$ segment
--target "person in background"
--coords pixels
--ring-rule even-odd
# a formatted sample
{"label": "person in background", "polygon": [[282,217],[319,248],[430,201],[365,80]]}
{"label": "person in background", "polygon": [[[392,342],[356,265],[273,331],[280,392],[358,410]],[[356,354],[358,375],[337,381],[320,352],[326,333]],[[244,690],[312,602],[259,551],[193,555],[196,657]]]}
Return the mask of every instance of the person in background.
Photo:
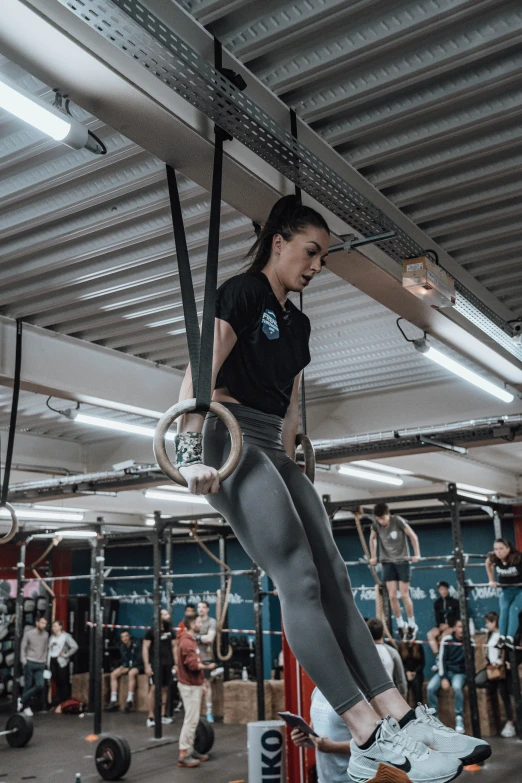
{"label": "person in background", "polygon": [[149,678],[150,685],[148,697],[148,716],[146,724],[149,728],[155,725],[154,713],[155,697],[155,688],[157,684],[162,690],[162,723],[172,723],[172,718],[166,716],[165,711],[168,689],[172,681],[172,670],[174,666],[175,636],[171,624],[170,613],[165,609],[161,609],[160,656],[160,672],[154,672],[152,666],[154,659],[154,629],[150,628],[144,636],[142,644],[142,656],[145,673]]}
{"label": "person in background", "polygon": [[[491,692],[498,692],[504,705],[506,716],[506,722],[501,732],[501,737],[510,738],[516,736],[516,730],[513,721],[513,710],[510,693],[511,679],[511,672],[504,664],[502,652],[497,647],[500,635],[498,625],[499,615],[495,612],[489,612],[485,617],[485,622],[488,633],[486,652],[486,666],[477,673],[475,680],[477,688],[486,688]],[[505,675],[495,679],[488,677],[488,669],[499,669],[504,666],[506,668],[500,673]]]}
{"label": "person in background", "polygon": [[202,761],[208,760],[208,756],[201,754],[194,749],[194,742],[196,731],[200,717],[204,676],[204,672],[213,670],[217,665],[213,662],[206,664],[202,661],[200,649],[196,640],[197,634],[201,629],[199,625],[201,619],[186,614],[184,619],[185,629],[178,641],[177,673],[179,690],[184,706],[184,720],[179,739],[179,753],[178,766],[190,768],[198,766]]}
{"label": "person in background", "polygon": [[466,682],[466,675],[464,649],[463,644],[464,634],[462,620],[457,620],[453,632],[442,638],[439,654],[439,670],[429,681],[427,691],[429,707],[433,709],[436,716],[438,711],[438,694],[440,689],[447,690],[453,689],[456,720],[455,730],[459,733],[464,734],[464,698],[463,689]]}
{"label": "person in background", "polygon": [[450,587],[448,582],[444,581],[440,581],[437,585],[437,589],[439,593],[439,598],[434,602],[435,626],[427,632],[427,638],[430,648],[435,655],[438,655],[440,639],[449,633],[454,626],[456,621],[460,618],[460,610],[458,600],[450,595]]}
{"label": "person in background", "polygon": [[[414,616],[414,608],[410,593],[410,559],[408,539],[412,542],[414,553],[411,558],[411,562],[416,563],[420,558],[420,549],[418,537],[407,522],[400,515],[391,514],[387,503],[376,503],[374,510],[374,520],[371,525],[370,544],[371,559],[370,564],[375,566],[379,560],[383,568],[382,576],[387,588],[391,605],[396,621],[400,639],[415,640],[418,629]],[[401,611],[398,595],[399,590],[407,617],[407,624],[405,624]],[[377,558],[377,541],[379,541],[379,558]]]}
{"label": "person in background", "polygon": [[57,714],[61,712],[60,705],[71,697],[70,668],[70,659],[78,651],[78,645],[72,636],[64,630],[63,624],[61,620],[55,620],[52,624],[51,629],[52,633],[48,641],[48,667],[51,672],[52,678],[55,684],[58,703],[56,710]]}
{"label": "person in background", "polygon": [[[186,603],[185,609],[184,616],[196,617],[198,613],[197,612],[197,607],[191,603]],[[185,623],[183,618],[176,627],[176,631],[178,636],[185,630]]]}
{"label": "person in background", "polygon": [[399,651],[406,677],[408,689],[408,696],[412,695],[414,704],[424,703],[423,692],[425,657],[423,646],[415,641],[409,642],[404,641],[399,644]]}
{"label": "person in background", "polygon": [[[214,654],[213,645],[216,637],[217,629],[217,620],[209,616],[209,605],[207,601],[203,600],[198,603],[197,610],[199,621],[199,628],[197,641],[201,644],[201,653],[202,661],[206,664],[214,663]],[[206,719],[210,722],[214,722],[212,702],[212,683],[210,679],[210,669],[204,669],[205,674],[204,691],[206,703]],[[217,668],[214,665],[213,669]]]}
{"label": "person in background", "polygon": [[391,678],[400,694],[405,698],[408,692],[408,687],[401,657],[397,650],[393,647],[384,643],[384,626],[381,620],[377,618],[372,618],[367,621],[367,624],[384,667],[388,674]]}
{"label": "person in background", "polygon": [[[522,554],[508,539],[499,538],[494,541],[494,550],[490,552],[486,561],[486,568],[490,587],[501,587],[499,602],[500,615],[499,620],[499,636],[498,645],[500,649],[504,646],[510,649],[514,649],[514,639],[519,623],[519,616],[522,611]],[[495,569],[497,576],[495,581]]]}
{"label": "person in background", "polygon": [[47,629],[47,620],[44,616],[36,620],[35,627],[25,632],[22,639],[20,651],[21,662],[23,667],[24,687],[22,695],[19,699],[17,709],[28,716],[32,717],[33,713],[29,705],[30,700],[44,689],[44,673],[46,669],[48,654],[48,645],[49,635]]}
{"label": "person in background", "polygon": [[346,725],[342,719],[334,710],[319,690],[315,688],[312,694],[310,713],[310,724],[319,737],[310,737],[296,729],[291,732],[291,739],[297,747],[311,748],[316,750],[316,760],[318,783],[352,783],[347,770],[350,747],[351,735]]}
{"label": "person in background", "polygon": [[133,709],[134,703],[134,695],[136,691],[138,675],[144,672],[141,647],[142,643],[141,639],[133,638],[128,630],[123,630],[120,635],[120,665],[110,673],[110,684],[111,690],[110,703],[106,711],[119,711],[118,697],[119,679],[126,674],[128,675],[128,690],[125,708],[125,712],[129,712]]}

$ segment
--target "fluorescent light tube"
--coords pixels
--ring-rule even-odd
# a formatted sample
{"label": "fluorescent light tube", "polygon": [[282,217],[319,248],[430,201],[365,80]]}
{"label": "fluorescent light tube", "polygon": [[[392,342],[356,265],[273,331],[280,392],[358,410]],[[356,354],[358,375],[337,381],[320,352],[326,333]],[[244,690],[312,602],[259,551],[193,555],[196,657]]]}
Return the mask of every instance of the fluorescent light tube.
{"label": "fluorescent light tube", "polygon": [[72,117],[64,114],[55,107],[30,93],[0,73],[0,107],[57,141],[61,141],[75,149],[82,149],[88,141],[88,129]]}
{"label": "fluorescent light tube", "polygon": [[430,359],[463,379],[503,401],[507,403],[511,402],[515,399],[513,394],[489,381],[448,356],[442,353],[428,344],[424,338],[413,342],[416,349],[425,357]]}
{"label": "fluorescent light tube", "polygon": [[364,468],[369,468],[378,470],[386,473],[390,473],[394,475],[412,475],[412,471],[401,468],[385,465],[384,464],[367,460],[359,460],[355,461],[351,461],[350,465],[360,466]]}
{"label": "fluorescent light tube", "polygon": [[380,474],[376,472],[369,471],[351,467],[351,465],[342,465],[339,469],[339,473],[355,477],[392,485],[397,486],[403,486],[403,479],[389,475]]}
{"label": "fluorescent light tube", "polygon": [[203,504],[208,505],[207,500],[202,496],[163,491],[146,490],[145,497],[149,499],[153,499],[196,504]]}
{"label": "fluorescent light tube", "polygon": [[[30,520],[40,520],[61,521],[78,522],[83,521],[85,515],[77,513],[68,513],[48,511],[37,509],[14,508],[18,518]],[[0,511],[0,518],[10,518],[10,514],[8,510],[3,507]]]}
{"label": "fluorescent light tube", "polygon": [[97,533],[95,531],[87,530],[58,530],[54,533],[63,537],[72,538],[91,538],[96,537]]}
{"label": "fluorescent light tube", "polygon": [[[82,413],[78,413],[74,418],[75,421],[97,427],[123,432],[151,437],[153,437],[155,429],[143,426],[92,416]],[[167,432],[166,439],[170,441],[174,441],[175,434]]]}
{"label": "fluorescent light tube", "polygon": [[490,496],[498,493],[494,490],[484,488],[457,482],[456,486],[458,490],[462,490],[488,495]]}
{"label": "fluorescent light tube", "polygon": [[472,499],[480,501],[485,502],[489,501],[489,497],[485,495],[477,493],[469,492],[461,490],[456,490],[458,491],[458,495],[466,497]]}

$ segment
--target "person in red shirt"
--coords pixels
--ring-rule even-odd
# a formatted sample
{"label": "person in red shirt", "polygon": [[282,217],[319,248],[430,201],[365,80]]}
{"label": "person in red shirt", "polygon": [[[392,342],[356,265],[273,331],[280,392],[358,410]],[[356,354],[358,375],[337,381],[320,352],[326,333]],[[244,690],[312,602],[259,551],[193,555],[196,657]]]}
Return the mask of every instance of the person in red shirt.
{"label": "person in red shirt", "polygon": [[179,739],[179,747],[180,751],[178,766],[185,767],[194,767],[207,760],[208,756],[200,754],[194,749],[194,739],[201,712],[201,706],[204,677],[204,671],[215,669],[216,663],[204,664],[201,659],[201,654],[196,638],[198,618],[185,615],[184,620],[185,630],[178,639],[177,662],[178,689],[183,702],[184,710],[184,720]]}

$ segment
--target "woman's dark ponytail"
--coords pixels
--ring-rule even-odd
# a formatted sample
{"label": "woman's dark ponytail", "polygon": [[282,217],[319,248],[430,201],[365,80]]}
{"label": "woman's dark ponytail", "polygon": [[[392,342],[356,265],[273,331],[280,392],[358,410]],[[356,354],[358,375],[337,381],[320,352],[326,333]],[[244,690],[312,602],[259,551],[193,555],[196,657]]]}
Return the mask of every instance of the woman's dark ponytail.
{"label": "woman's dark ponytail", "polygon": [[323,217],[315,210],[302,204],[300,200],[294,195],[288,195],[279,199],[274,205],[264,226],[261,228],[255,224],[260,230],[256,230],[257,238],[246,257],[253,260],[246,273],[259,273],[267,264],[272,251],[273,236],[280,234],[286,241],[290,241],[294,235],[310,226],[316,227],[324,230],[330,235],[329,227]]}

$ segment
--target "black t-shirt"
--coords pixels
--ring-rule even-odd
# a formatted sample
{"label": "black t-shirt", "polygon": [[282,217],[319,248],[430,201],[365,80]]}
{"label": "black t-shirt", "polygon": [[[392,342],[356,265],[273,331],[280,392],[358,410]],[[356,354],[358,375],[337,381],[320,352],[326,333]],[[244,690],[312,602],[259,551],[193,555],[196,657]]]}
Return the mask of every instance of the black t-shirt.
{"label": "black t-shirt", "polygon": [[[172,640],[176,638],[176,636],[169,624],[163,628],[160,637],[160,665],[173,666],[174,662],[172,648]],[[151,641],[149,652],[149,662],[152,667],[153,665],[154,629],[150,628],[145,634],[144,639]]]}
{"label": "black t-shirt", "polygon": [[499,585],[503,586],[507,586],[519,584],[522,584],[522,557],[518,563],[510,566],[503,563],[496,565],[497,580]]}
{"label": "black t-shirt", "polygon": [[237,341],[221,368],[216,381],[216,388],[227,388],[231,396],[243,404],[263,412],[284,417],[290,402],[294,379],[311,360],[308,346],[311,329],[309,319],[288,299],[284,309],[274,293],[267,277],[262,273],[237,275],[224,282],[217,290],[216,317],[229,323],[237,337]]}

